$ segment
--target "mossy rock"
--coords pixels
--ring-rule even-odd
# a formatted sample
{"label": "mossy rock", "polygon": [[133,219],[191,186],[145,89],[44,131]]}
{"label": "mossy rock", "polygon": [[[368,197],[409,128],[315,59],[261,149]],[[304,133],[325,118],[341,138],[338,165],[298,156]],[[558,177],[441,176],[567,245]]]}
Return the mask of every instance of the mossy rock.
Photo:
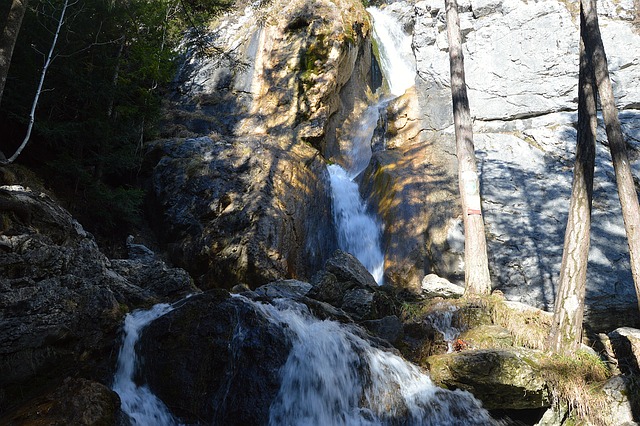
{"label": "mossy rock", "polygon": [[514,344],[514,340],[512,335],[507,329],[497,325],[482,325],[466,331],[460,335],[460,339],[466,343],[471,348],[477,349],[494,348],[503,348],[512,347]]}
{"label": "mossy rock", "polygon": [[461,389],[469,391],[482,401],[486,409],[528,409],[546,407],[550,405],[550,400],[546,384],[542,376],[539,363],[542,356],[540,352],[518,348],[511,349],[483,350],[471,350],[447,354],[430,356],[427,361],[432,379],[439,385],[451,389]]}

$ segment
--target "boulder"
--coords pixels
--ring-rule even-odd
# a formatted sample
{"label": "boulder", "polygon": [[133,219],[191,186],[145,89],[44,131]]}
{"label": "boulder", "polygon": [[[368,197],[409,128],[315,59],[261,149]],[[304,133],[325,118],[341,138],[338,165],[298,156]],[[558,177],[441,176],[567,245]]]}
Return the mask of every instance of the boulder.
{"label": "boulder", "polygon": [[482,401],[484,407],[488,409],[530,409],[550,406],[550,399],[545,382],[540,374],[539,361],[540,353],[535,351],[521,348],[499,349],[471,350],[431,356],[427,360],[432,379],[440,385],[452,389],[461,389],[469,391]]}
{"label": "boulder", "polygon": [[121,259],[114,259],[110,261],[110,269],[122,276],[127,278],[128,282],[138,287],[149,290],[158,297],[173,300],[200,291],[194,284],[188,273],[184,269],[170,267],[163,261],[144,258],[143,260]]}
{"label": "boulder", "polygon": [[356,321],[378,319],[395,313],[397,301],[395,297],[393,289],[387,286],[378,286],[371,275],[365,268],[353,255],[337,250],[332,258],[327,261],[324,270],[316,274],[312,283],[313,287],[307,292],[308,297],[330,304],[344,311]]}
{"label": "boulder", "polygon": [[278,298],[299,299],[306,295],[311,290],[312,285],[308,283],[296,280],[282,280],[263,285],[256,289],[253,293],[259,297],[271,299]]}
{"label": "boulder", "polygon": [[391,315],[379,319],[363,321],[360,324],[375,335],[393,344],[398,344],[402,339],[404,335],[403,324],[401,320],[395,315]]}
{"label": "boulder", "polygon": [[139,353],[145,354],[140,373],[154,393],[165,402],[182,421],[189,423],[223,424],[228,425],[268,424],[269,408],[280,387],[279,371],[287,359],[291,344],[283,328],[269,319],[266,313],[240,296],[232,297],[224,290],[214,290],[187,298],[179,307],[151,323],[145,330],[139,343]]}
{"label": "boulder", "polygon": [[449,281],[434,274],[429,274],[424,277],[422,281],[422,295],[428,298],[440,297],[445,298],[460,298],[464,293],[464,287],[454,284]]}

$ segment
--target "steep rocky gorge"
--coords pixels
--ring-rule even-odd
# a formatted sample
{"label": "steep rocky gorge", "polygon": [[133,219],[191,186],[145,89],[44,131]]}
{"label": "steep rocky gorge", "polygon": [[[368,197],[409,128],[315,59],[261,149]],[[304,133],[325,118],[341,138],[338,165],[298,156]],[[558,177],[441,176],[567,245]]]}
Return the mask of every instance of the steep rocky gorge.
{"label": "steep rocky gorge", "polygon": [[[334,337],[348,330],[347,342],[335,362],[344,360],[360,393],[328,401],[328,407],[355,404],[357,420],[382,419],[390,424],[443,413],[474,413],[460,424],[492,424],[478,402],[461,389],[471,390],[489,409],[540,410],[550,406],[549,390],[536,365],[537,351],[506,348],[425,358],[446,351],[447,343],[431,319],[408,320],[407,305],[426,292],[425,275],[434,272],[453,281],[462,280],[463,239],[460,228],[443,5],[436,1],[394,2],[384,12],[397,17],[411,37],[417,66],[416,85],[381,109],[370,166],[356,179],[369,206],[382,220],[386,286],[379,286],[354,256],[338,251],[327,164],[348,164],[353,135],[381,83],[370,17],[358,0],[273,1],[260,8],[249,7],[219,18],[211,39],[229,55],[205,59],[187,51],[167,107],[162,139],[147,144],[143,169],[149,183],[148,214],[170,261],[186,270],[170,267],[153,255],[115,260],[105,258],[90,235],[48,196],[19,187],[0,188],[0,211],[2,215],[0,297],[0,414],[35,395],[21,421],[36,413],[65,413],[67,423],[86,407],[100,407],[108,424],[126,424],[115,394],[100,383],[111,385],[121,322],[125,312],[161,301],[181,300],[172,311],[149,324],[137,347],[144,359],[132,380],[149,387],[185,422],[211,424],[280,424],[309,415],[295,410],[302,403],[281,393],[283,365],[298,358],[305,372],[305,357],[322,352],[316,344],[299,356],[301,327],[322,323]],[[493,283],[506,297],[548,310],[552,307],[562,248],[575,139],[577,64],[577,30],[573,3],[548,0],[540,2],[475,0],[461,2],[467,73],[482,186]],[[587,301],[589,323],[600,332],[637,324],[637,308],[611,166],[603,132],[600,137]],[[640,40],[633,1],[602,2],[603,28],[623,122],[636,170],[640,133],[640,65],[633,55]],[[375,387],[382,374],[364,362],[377,361],[389,371],[401,364],[393,344],[415,363],[433,367],[435,381],[456,391],[438,389],[416,369],[409,374],[433,400],[404,399]],[[620,329],[610,335],[616,349],[628,345],[626,360],[638,358],[637,339],[632,329]],[[632,422],[624,381],[614,394]],[[501,336],[510,332],[485,317],[482,324]],[[282,307],[305,315],[292,319],[278,311]],[[315,390],[333,387],[312,379]],[[377,405],[395,407],[388,413],[376,412]],[[386,388],[401,389],[401,383],[385,382]],[[459,317],[482,309],[474,304]],[[631,363],[623,373],[638,374]],[[435,298],[435,314],[444,312]]]}

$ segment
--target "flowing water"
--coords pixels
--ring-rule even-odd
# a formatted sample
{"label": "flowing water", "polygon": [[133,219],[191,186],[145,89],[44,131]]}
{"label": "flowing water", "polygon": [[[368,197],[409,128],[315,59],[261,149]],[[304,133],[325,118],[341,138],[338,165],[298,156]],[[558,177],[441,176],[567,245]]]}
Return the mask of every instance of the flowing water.
{"label": "flowing water", "polygon": [[395,97],[403,95],[408,88],[412,87],[415,83],[416,70],[415,57],[411,45],[411,37],[405,33],[401,23],[392,15],[375,7],[369,7],[367,10],[373,19],[373,33],[378,51],[378,55],[381,66],[381,70],[389,89],[389,93]]}
{"label": "flowing water", "polygon": [[354,180],[368,165],[372,156],[371,143],[380,115],[392,99],[402,94],[415,83],[415,62],[411,48],[411,37],[403,31],[401,23],[390,15],[374,7],[367,9],[373,18],[374,24],[374,38],[378,47],[379,58],[389,94],[382,94],[382,100],[366,109],[360,120],[352,139],[351,149],[346,155],[345,167],[335,164],[328,167],[332,191],[333,212],[337,230],[339,248],[354,255],[366,268],[371,273],[378,284],[383,284],[384,270],[384,254],[381,243],[382,225],[374,214],[370,212],[360,194],[358,185]]}
{"label": "flowing water", "polygon": [[118,356],[117,367],[112,388],[120,397],[122,410],[131,417],[135,425],[144,426],[166,426],[177,425],[176,421],[162,401],[154,395],[146,385],[138,385],[134,381],[139,359],[135,347],[144,328],[154,320],[171,311],[173,307],[167,304],[158,304],[149,310],[138,310],[126,315],[124,325],[124,339]]}
{"label": "flowing water", "polygon": [[269,424],[273,426],[286,425],[333,425],[337,426],[386,425],[405,425],[409,426],[430,425],[444,426],[449,425],[492,425],[496,424],[471,394],[463,391],[449,391],[437,387],[423,371],[394,354],[372,346],[355,327],[328,320],[319,320],[310,314],[306,306],[287,300],[278,300],[276,306],[259,304],[269,319],[278,324],[284,324],[292,339],[293,346],[285,365],[281,368],[282,382],[278,395],[271,406]]}
{"label": "flowing water", "polygon": [[454,306],[448,306],[443,310],[437,311],[430,315],[428,318],[435,329],[442,334],[444,340],[448,346],[448,354],[454,351],[454,342],[460,334],[460,330],[453,326],[453,317],[458,308]]}

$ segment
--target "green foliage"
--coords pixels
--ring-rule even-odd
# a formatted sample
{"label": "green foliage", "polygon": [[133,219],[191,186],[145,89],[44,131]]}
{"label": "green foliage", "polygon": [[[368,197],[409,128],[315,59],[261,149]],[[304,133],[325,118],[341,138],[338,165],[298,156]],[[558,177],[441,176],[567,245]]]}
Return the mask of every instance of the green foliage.
{"label": "green foliage", "polygon": [[[134,223],[139,216],[142,193],[135,186],[142,144],[155,136],[164,89],[174,76],[179,45],[187,28],[192,25],[201,27],[216,14],[231,7],[232,0],[82,0],[70,4],[36,112],[36,123],[32,138],[19,161],[44,173],[48,184],[67,201],[72,212],[94,222],[84,224],[91,230],[109,233],[114,228]],[[28,114],[43,64],[43,54],[50,48],[63,0],[31,0],[16,46],[0,110],[0,150],[10,155],[24,137]]]}

